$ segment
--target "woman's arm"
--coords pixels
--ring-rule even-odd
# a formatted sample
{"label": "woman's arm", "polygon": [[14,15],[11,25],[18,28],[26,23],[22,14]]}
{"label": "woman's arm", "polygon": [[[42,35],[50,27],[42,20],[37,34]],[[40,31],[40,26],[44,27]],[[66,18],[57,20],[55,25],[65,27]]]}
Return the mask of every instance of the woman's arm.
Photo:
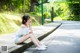
{"label": "woman's arm", "polygon": [[32,21],[30,21],[29,25],[30,33],[33,33],[31,23],[32,25]]}
{"label": "woman's arm", "polygon": [[30,27],[30,33],[33,33],[32,28],[30,25],[29,29]]}

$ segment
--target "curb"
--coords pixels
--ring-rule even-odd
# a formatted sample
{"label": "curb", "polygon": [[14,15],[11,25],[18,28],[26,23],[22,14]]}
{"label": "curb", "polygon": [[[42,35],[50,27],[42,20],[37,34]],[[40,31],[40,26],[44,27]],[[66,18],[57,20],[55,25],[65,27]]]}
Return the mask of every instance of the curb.
{"label": "curb", "polygon": [[[25,44],[21,47],[12,51],[8,52],[11,53],[20,53],[24,52],[27,48],[31,47],[33,44],[34,43],[30,42],[26,44]],[[62,23],[55,28],[49,32],[39,37],[38,39],[41,40],[43,39],[53,32],[62,25]]]}

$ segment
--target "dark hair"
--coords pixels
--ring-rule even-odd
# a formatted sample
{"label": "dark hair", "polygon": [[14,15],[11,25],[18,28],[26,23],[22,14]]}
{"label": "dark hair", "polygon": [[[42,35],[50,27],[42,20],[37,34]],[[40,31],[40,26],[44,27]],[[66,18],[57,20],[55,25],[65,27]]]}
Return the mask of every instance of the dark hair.
{"label": "dark hair", "polygon": [[30,18],[30,16],[26,15],[25,14],[22,18],[22,24],[25,24]]}

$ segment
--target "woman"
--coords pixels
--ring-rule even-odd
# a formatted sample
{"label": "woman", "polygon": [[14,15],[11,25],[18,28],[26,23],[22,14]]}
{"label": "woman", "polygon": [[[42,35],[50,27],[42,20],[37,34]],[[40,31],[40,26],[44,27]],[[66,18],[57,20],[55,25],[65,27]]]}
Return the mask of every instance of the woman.
{"label": "woman", "polygon": [[31,26],[31,21],[30,16],[26,15],[25,14],[22,18],[22,22],[21,26],[16,35],[15,43],[17,44],[22,43],[29,38],[31,39],[33,43],[37,46],[36,49],[39,50],[45,50],[47,46],[44,45],[40,43],[40,41],[34,36]]}

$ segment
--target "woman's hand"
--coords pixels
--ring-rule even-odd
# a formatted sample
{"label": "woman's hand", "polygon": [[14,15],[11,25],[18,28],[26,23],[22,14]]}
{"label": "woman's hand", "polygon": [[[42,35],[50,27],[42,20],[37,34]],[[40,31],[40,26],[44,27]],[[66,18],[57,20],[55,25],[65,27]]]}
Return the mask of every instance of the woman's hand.
{"label": "woman's hand", "polygon": [[32,23],[32,22],[31,20],[29,23],[30,27]]}
{"label": "woman's hand", "polygon": [[32,22],[30,19],[28,23],[29,25],[30,27],[32,23]]}
{"label": "woman's hand", "polygon": [[28,33],[30,34],[34,33],[32,32],[32,31]]}

